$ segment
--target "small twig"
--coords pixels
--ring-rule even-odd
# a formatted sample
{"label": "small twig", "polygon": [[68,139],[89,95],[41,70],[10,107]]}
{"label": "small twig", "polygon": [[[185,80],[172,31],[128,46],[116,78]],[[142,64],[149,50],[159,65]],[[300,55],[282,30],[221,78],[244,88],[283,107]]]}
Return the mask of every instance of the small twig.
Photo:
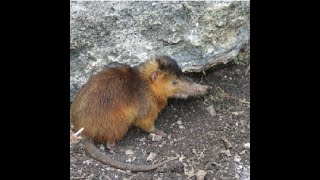
{"label": "small twig", "polygon": [[246,76],[250,69],[250,63],[246,71],[245,76]]}
{"label": "small twig", "polygon": [[236,97],[230,95],[226,93],[219,87],[217,88],[225,97],[230,98],[237,100],[241,103],[249,104],[250,106],[250,102],[244,99],[240,99]]}
{"label": "small twig", "polygon": [[81,133],[84,129],[85,128],[81,128],[81,129],[77,131],[74,135],[76,136]]}
{"label": "small twig", "polygon": [[203,79],[205,75],[206,77],[206,75],[205,71],[202,71],[202,73],[200,83],[203,83]]}

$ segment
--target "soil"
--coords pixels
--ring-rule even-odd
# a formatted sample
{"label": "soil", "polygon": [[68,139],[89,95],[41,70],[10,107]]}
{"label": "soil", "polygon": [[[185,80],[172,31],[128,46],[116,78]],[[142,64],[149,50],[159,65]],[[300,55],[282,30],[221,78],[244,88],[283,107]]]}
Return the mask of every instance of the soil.
{"label": "soil", "polygon": [[[154,179],[158,180],[163,179],[197,179],[196,175],[199,171],[203,170],[206,175],[204,179],[216,180],[233,179],[241,179],[245,180],[250,179],[250,79],[249,61],[233,61],[225,65],[219,65],[207,71],[205,76],[203,73],[191,74],[187,74],[197,82],[213,86],[213,89],[206,96],[194,97],[186,100],[180,99],[170,99],[167,108],[161,112],[155,126],[169,135],[167,138],[163,138],[159,141],[152,141],[148,134],[136,128],[132,128],[128,133],[123,140],[119,142],[115,150],[108,150],[104,144],[97,144],[97,147],[117,160],[137,164],[149,164],[161,161],[171,157],[179,157],[179,161],[173,161],[155,170],[145,172],[133,173],[129,171],[118,170],[94,160],[86,154],[80,142],[70,146],[70,179],[135,179],[139,180],[146,179]],[[151,161],[146,161],[150,153],[156,153],[155,158]]]}

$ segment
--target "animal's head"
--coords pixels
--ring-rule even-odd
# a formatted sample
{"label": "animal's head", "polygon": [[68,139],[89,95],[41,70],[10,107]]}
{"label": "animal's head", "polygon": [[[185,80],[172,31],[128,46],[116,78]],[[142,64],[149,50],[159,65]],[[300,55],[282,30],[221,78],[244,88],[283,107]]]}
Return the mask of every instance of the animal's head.
{"label": "animal's head", "polygon": [[187,98],[187,97],[206,93],[211,87],[210,86],[198,84],[193,81],[182,73],[181,69],[175,60],[167,56],[160,56],[148,62],[144,65],[146,72],[148,72],[151,83],[154,91],[159,95],[163,97]]}

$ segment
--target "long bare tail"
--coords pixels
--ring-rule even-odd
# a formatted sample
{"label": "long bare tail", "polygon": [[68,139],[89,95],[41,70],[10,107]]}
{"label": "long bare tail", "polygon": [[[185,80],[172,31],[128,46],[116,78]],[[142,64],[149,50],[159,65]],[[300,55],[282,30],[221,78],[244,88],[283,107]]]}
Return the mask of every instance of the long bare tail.
{"label": "long bare tail", "polygon": [[107,155],[103,153],[97,148],[95,146],[92,140],[87,139],[83,139],[82,144],[83,142],[84,147],[88,154],[94,158],[95,159],[103,163],[113,167],[116,168],[124,170],[128,170],[137,172],[148,171],[155,169],[171,161],[177,159],[177,157],[175,158],[169,159],[156,164],[150,165],[137,165],[133,164],[125,163],[112,159]]}

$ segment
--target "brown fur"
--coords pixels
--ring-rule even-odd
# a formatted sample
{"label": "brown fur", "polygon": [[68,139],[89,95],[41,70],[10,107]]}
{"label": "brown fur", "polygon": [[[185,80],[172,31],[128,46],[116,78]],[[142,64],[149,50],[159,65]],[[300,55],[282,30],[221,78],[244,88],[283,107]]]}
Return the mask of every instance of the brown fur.
{"label": "brown fur", "polygon": [[[162,56],[146,62],[136,67],[125,66],[107,69],[91,77],[76,96],[71,106],[71,117],[76,131],[84,126],[83,136],[88,139],[96,142],[109,143],[114,143],[120,140],[124,137],[131,126],[136,126],[147,132],[152,132],[156,131],[154,124],[159,112],[166,106],[168,98],[173,96],[183,90],[182,86],[171,85],[173,81],[182,81],[183,79],[181,70],[174,60],[166,56]],[[150,170],[151,169],[129,167],[125,166],[115,165],[111,163],[112,166],[122,169],[127,169],[135,171]],[[87,149],[89,154],[97,151],[92,149]],[[97,155],[90,154],[94,157],[101,157]],[[110,162],[102,161],[103,162],[110,165]],[[86,147],[92,148],[93,146],[86,145]],[[152,166],[153,169],[159,166]]]}
{"label": "brown fur", "polygon": [[76,130],[84,127],[83,135],[92,139],[98,142],[105,142],[114,143],[123,138],[131,124],[136,120],[139,109],[137,107],[141,106],[142,94],[138,93],[139,89],[143,82],[139,78],[138,73],[127,66],[117,68],[111,68],[103,71],[93,76],[81,90],[74,100],[71,107],[71,117]]}

